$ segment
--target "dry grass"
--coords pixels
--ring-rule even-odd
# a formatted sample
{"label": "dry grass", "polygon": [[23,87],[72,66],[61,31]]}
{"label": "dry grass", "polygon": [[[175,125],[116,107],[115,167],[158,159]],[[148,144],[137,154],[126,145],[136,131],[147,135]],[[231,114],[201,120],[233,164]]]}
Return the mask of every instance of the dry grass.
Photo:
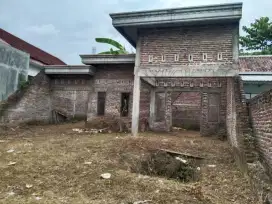
{"label": "dry grass", "polygon": [[[0,203],[63,203],[128,204],[140,200],[153,200],[149,203],[205,204],[222,204],[226,203],[253,204],[257,203],[250,188],[248,180],[241,175],[234,164],[227,142],[223,142],[212,138],[203,138],[194,132],[183,132],[167,134],[143,133],[139,138],[132,138],[125,134],[100,134],[94,135],[73,132],[71,128],[82,127],[78,124],[67,124],[56,126],[38,126],[13,129],[7,128],[0,135]],[[201,178],[199,182],[181,183],[174,180],[168,180],[164,178],[140,176],[129,171],[130,167],[126,161],[120,162],[126,155],[128,159],[132,159],[131,155],[140,155],[151,149],[163,148],[202,156],[206,158],[201,168]],[[99,179],[101,173],[112,173],[112,178],[108,180]],[[209,163],[217,166],[214,168],[208,167]],[[17,162],[9,167],[8,162]],[[15,152],[8,153],[11,148]],[[28,189],[26,185],[33,185]],[[83,164],[90,161],[92,164]],[[15,195],[10,195],[11,191]]]}

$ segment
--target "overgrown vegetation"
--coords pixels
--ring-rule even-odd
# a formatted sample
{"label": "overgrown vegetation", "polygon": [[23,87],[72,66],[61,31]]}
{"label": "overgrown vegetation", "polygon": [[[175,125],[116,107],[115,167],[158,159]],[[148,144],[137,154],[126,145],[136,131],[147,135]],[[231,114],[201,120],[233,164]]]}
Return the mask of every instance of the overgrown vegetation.
{"label": "overgrown vegetation", "polygon": [[26,75],[24,75],[20,73],[18,76],[18,88],[19,90],[23,90],[27,88],[29,86],[30,82],[30,81],[27,80],[25,76]]}

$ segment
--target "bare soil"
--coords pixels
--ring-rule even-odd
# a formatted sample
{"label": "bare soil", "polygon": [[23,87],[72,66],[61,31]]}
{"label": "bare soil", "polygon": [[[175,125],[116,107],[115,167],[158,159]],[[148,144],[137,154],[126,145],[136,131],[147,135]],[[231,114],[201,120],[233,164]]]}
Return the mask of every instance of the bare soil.
{"label": "bare soil", "polygon": [[[256,204],[257,202],[248,180],[237,168],[231,153],[228,143],[212,137],[208,138],[200,137],[198,132],[182,131],[169,133],[141,133],[139,137],[133,138],[128,134],[113,133],[109,134],[92,134],[84,132],[80,133],[73,131],[74,128],[83,128],[83,122],[70,124],[41,126],[9,127],[1,127],[0,132],[0,203],[27,203],[80,203],[103,204],[127,204],[143,200],[152,200],[147,203],[174,204],[226,204],[230,203],[241,204]],[[183,182],[158,176],[148,176],[133,172],[134,163],[139,162],[139,158],[143,157],[150,152],[158,149],[165,149],[200,156],[205,158],[199,166],[199,178],[195,181]],[[111,173],[111,179],[101,179],[100,175],[104,173]]]}

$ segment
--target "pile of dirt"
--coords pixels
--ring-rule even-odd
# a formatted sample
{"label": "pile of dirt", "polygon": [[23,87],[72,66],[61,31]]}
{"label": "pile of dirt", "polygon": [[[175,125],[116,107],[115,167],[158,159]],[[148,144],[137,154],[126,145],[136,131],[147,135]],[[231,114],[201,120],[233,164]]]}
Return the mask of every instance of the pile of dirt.
{"label": "pile of dirt", "polygon": [[132,172],[150,176],[156,176],[165,177],[169,179],[175,179],[182,182],[187,182],[194,181],[198,180],[199,176],[199,171],[198,173],[197,167],[194,161],[186,159],[180,157],[176,157],[171,155],[166,152],[161,150],[156,150],[158,151],[151,151],[147,154],[144,155],[137,164],[132,168]]}

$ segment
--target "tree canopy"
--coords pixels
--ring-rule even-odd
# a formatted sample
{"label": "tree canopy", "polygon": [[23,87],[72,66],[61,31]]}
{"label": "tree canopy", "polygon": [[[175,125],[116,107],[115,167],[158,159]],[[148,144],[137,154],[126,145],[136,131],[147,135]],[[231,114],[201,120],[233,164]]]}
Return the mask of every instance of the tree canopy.
{"label": "tree canopy", "polygon": [[[256,19],[254,23],[251,23],[249,27],[243,26],[242,28],[246,33],[246,35],[240,37],[240,45],[247,51],[254,51],[250,53],[253,54],[272,54],[272,23],[268,17],[261,17],[260,19]],[[249,54],[247,53],[243,53],[242,51],[242,54]]]}
{"label": "tree canopy", "polygon": [[113,50],[111,47],[109,51],[105,51],[98,54],[128,54],[128,53],[125,48],[125,47],[121,45],[121,44],[114,40],[109,38],[95,38],[96,42],[101,43],[109,44],[109,45],[113,46],[118,49],[117,50]]}

